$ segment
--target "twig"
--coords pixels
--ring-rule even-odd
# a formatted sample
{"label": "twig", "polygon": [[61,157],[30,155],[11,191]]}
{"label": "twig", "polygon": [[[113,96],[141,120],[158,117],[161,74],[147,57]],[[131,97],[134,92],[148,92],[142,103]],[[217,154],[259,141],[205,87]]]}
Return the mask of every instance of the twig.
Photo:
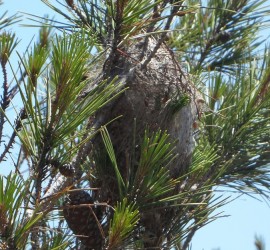
{"label": "twig", "polygon": [[[160,13],[163,9],[165,6],[169,1],[168,0],[163,2],[163,5],[161,9],[158,8],[158,5],[156,4],[153,9],[152,22],[151,21],[150,25],[147,30],[147,33],[150,33],[154,31],[154,29],[156,22],[157,19],[160,19],[161,13]],[[149,41],[149,37],[147,35],[146,37],[143,46],[143,48],[141,54],[139,58],[139,60],[142,60],[145,54],[145,52],[147,49]],[[156,3],[158,2],[156,1],[155,1]]]}
{"label": "twig", "polygon": [[189,234],[188,234],[184,243],[181,249],[182,250],[187,250],[192,239],[195,233],[198,229],[198,226],[194,226],[191,230]]}
{"label": "twig", "polygon": [[0,161],[1,163],[4,159],[7,153],[8,153],[12,146],[15,141],[15,138],[17,134],[17,131],[19,131],[21,127],[21,121],[26,118],[26,113],[24,109],[20,112],[18,119],[17,117],[15,124],[16,124],[16,125],[14,130],[7,145],[6,144],[4,150],[0,156]]}
{"label": "twig", "polygon": [[4,113],[10,102],[10,100],[8,96],[8,82],[7,78],[6,63],[2,61],[1,64],[1,66],[3,74],[3,79],[4,77],[3,84],[3,94],[2,101],[1,105],[2,111],[0,115],[0,144],[2,143],[3,129],[5,121],[5,117]]}
{"label": "twig", "polygon": [[[167,32],[163,32],[165,33],[162,33],[154,49],[152,50],[150,54],[145,60],[142,64],[141,67],[142,70],[145,69],[148,64],[151,60],[156,54],[156,53],[160,47],[162,43],[166,40]],[[174,17],[177,12],[181,6],[182,5],[177,5],[172,8],[171,13],[167,20],[166,25],[165,24],[164,30],[169,30],[170,27]]]}
{"label": "twig", "polygon": [[[96,25],[93,25],[92,21],[92,17],[89,23],[86,16],[84,15],[83,14],[80,9],[78,9],[76,5],[71,1],[69,1],[73,3],[71,3],[69,4],[67,0],[66,3],[67,2],[69,7],[73,10],[78,17],[83,23],[84,25],[89,26],[93,29],[94,32],[93,32],[95,35],[96,33],[98,38],[103,45],[105,44],[105,40],[103,36],[102,35],[101,31],[98,32]],[[93,10],[94,7],[100,11],[99,7],[98,9],[92,2],[91,10]],[[95,18],[97,22],[98,20],[95,14],[93,17],[94,18]],[[93,14],[94,12],[95,11],[91,11]],[[90,9],[89,11],[90,13]],[[95,24],[95,22],[93,23]]]}

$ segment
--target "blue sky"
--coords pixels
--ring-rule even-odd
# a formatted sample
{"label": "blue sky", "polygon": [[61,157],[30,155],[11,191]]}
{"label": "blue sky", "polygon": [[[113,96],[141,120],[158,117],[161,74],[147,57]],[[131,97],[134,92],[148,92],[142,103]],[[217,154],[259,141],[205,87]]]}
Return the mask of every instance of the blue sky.
{"label": "blue sky", "polygon": [[[247,196],[243,196],[220,209],[217,213],[224,211],[223,215],[230,215],[230,217],[222,218],[208,225],[196,233],[196,234],[192,243],[192,250],[255,250],[254,241],[255,234],[256,235],[263,237],[267,248],[270,249],[270,207],[264,202],[253,199]],[[8,15],[14,14],[17,11],[24,12],[41,16],[48,14],[52,17],[55,14],[39,0],[4,0],[4,5],[1,6],[1,13],[8,9]],[[22,40],[18,49],[19,53],[23,53],[25,49],[38,30],[35,28],[23,27],[15,25],[14,29],[17,35]],[[34,23],[24,17],[22,23],[25,24],[32,24]]]}

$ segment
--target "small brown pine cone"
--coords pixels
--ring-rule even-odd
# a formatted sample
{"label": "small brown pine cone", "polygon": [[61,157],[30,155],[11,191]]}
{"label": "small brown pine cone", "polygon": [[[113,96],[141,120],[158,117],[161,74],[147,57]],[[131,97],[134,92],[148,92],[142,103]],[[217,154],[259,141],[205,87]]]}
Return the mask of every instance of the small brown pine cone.
{"label": "small brown pine cone", "polygon": [[102,237],[98,223],[99,222],[95,213],[98,211],[92,206],[87,206],[84,204],[93,204],[93,198],[85,191],[81,190],[79,191],[75,191],[70,193],[66,202],[65,207],[63,210],[63,214],[69,227],[87,249],[94,249],[98,250],[102,249]]}

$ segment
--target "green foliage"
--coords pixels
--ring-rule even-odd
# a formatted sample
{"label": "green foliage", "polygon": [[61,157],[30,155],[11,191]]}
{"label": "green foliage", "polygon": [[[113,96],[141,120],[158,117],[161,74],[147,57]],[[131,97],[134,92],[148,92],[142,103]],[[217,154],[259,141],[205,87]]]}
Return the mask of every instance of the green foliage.
{"label": "green foliage", "polygon": [[[228,202],[228,196],[214,194],[214,187],[221,185],[233,187],[242,192],[260,194],[266,196],[270,186],[269,171],[269,125],[270,95],[269,86],[270,48],[259,51],[262,41],[258,35],[264,27],[267,10],[261,9],[266,0],[254,1],[245,0],[237,1],[181,1],[119,0],[115,1],[65,0],[59,8],[48,0],[41,1],[64,17],[67,23],[53,21],[48,18],[38,19],[41,24],[39,39],[23,56],[18,55],[20,66],[17,72],[11,64],[14,82],[8,83],[8,63],[18,43],[16,36],[5,28],[19,20],[17,16],[5,18],[6,13],[0,17],[0,61],[3,74],[3,93],[1,97],[0,132],[1,145],[8,138],[1,148],[0,162],[7,160],[15,142],[21,147],[17,160],[16,153],[12,155],[15,172],[0,178],[0,249],[25,249],[30,246],[34,249],[66,249],[74,246],[80,248],[80,243],[76,243],[61,214],[66,205],[63,196],[71,197],[72,190],[90,189],[87,204],[75,203],[71,209],[80,209],[82,215],[91,211],[91,221],[96,223],[99,230],[96,235],[102,235],[102,246],[107,249],[135,249],[145,247],[159,237],[158,247],[166,249],[176,247],[186,250],[197,230],[219,217],[214,211]],[[181,70],[187,65],[184,75],[188,85],[185,93],[175,93],[175,98],[167,102],[172,113],[176,113],[184,107],[195,101],[198,120],[194,122],[194,146],[191,165],[184,174],[175,178],[171,176],[170,169],[177,155],[175,144],[166,131],[146,131],[139,144],[135,139],[136,128],[134,128],[134,143],[126,151],[125,169],[121,168],[110,136],[114,136],[108,125],[96,120],[96,114],[102,114],[110,102],[125,92],[125,88],[121,82],[124,76],[107,75],[106,67],[121,57],[133,58],[123,50],[123,45],[143,41],[142,47],[149,45],[150,38],[156,41],[149,55],[140,62],[134,60],[134,65],[144,71],[145,65],[150,62],[161,46],[168,46]],[[91,140],[98,140],[99,133],[107,152],[94,152]],[[197,87],[199,98],[188,95],[188,87]],[[7,122],[12,128],[12,133],[7,138],[5,130]],[[259,250],[265,247],[257,238],[255,245]],[[64,32],[52,35],[51,28],[57,28]],[[10,107],[17,116],[14,120],[9,112]],[[104,190],[113,193],[113,197],[108,196]],[[68,175],[62,175],[66,170],[70,171]],[[88,231],[94,227],[86,225]],[[21,174],[26,167],[28,172]],[[117,122],[117,118],[109,123]]]}
{"label": "green foliage", "polygon": [[[110,101],[115,93],[122,87],[114,81],[105,86],[106,80],[96,88],[92,90],[83,98],[80,98],[89,83],[83,79],[87,71],[88,61],[90,60],[88,51],[90,46],[89,41],[82,37],[85,33],[75,33],[71,35],[66,35],[62,38],[58,37],[52,43],[51,56],[46,52],[47,48],[40,48],[37,54],[35,46],[34,51],[29,57],[29,61],[30,65],[26,65],[22,60],[25,71],[29,81],[23,80],[22,85],[17,81],[20,94],[24,107],[25,116],[21,121],[21,129],[18,133],[24,149],[31,157],[35,165],[39,164],[46,151],[46,157],[67,160],[79,150],[72,146],[75,139],[84,134],[84,128],[80,126],[101,107]],[[45,76],[42,81],[37,83],[37,80],[42,72]],[[79,143],[81,144],[90,139],[93,133]],[[47,60],[50,60],[49,66],[43,66]]]}
{"label": "green foliage", "polygon": [[[90,52],[94,45],[94,40],[89,37],[87,33],[83,31],[51,37],[49,27],[45,25],[41,28],[39,41],[34,45],[32,50],[27,52],[25,56],[19,57],[21,65],[19,77],[12,67],[16,84],[11,91],[5,81],[4,99],[1,108],[1,130],[6,120],[11,125],[14,131],[7,146],[1,156],[1,161],[5,158],[16,138],[20,140],[21,152],[15,169],[20,173],[20,168],[24,166],[27,161],[29,171],[27,181],[31,183],[22,188],[23,180],[20,176],[20,182],[13,185],[13,180],[9,177],[6,183],[13,186],[7,186],[1,196],[10,200],[1,202],[1,220],[7,223],[8,236],[4,238],[2,247],[4,248],[6,243],[13,249],[23,249],[31,238],[31,244],[38,246],[42,249],[65,249],[70,244],[67,230],[51,228],[51,222],[46,223],[47,220],[59,222],[59,215],[56,211],[52,217],[51,212],[55,210],[55,206],[59,197],[63,196],[66,189],[65,185],[58,187],[53,185],[53,179],[60,168],[70,163],[97,132],[98,128],[89,128],[88,121],[99,109],[123,92],[122,84],[116,79],[110,81],[104,80],[98,85],[87,75],[96,58],[92,57]],[[17,44],[16,36],[3,33],[0,49],[2,54],[0,58],[3,70],[10,55]],[[17,116],[16,120],[12,122],[7,109],[17,92],[20,98],[21,112],[13,106]],[[28,220],[26,214],[28,210],[33,213]],[[8,192],[12,197],[2,195]],[[80,171],[80,164],[76,171]],[[57,195],[53,192],[57,190]]]}
{"label": "green foliage", "polygon": [[141,208],[147,206],[151,206],[153,202],[156,202],[165,195],[169,193],[175,188],[176,182],[171,179],[169,174],[168,167],[169,163],[173,161],[175,154],[174,149],[170,142],[168,141],[169,135],[160,131],[156,133],[152,134],[148,131],[146,131],[141,147],[140,159],[138,163],[138,166],[134,166],[135,172],[133,176],[132,172],[129,181],[129,196],[133,199],[138,203],[139,203]]}
{"label": "green foliage", "polygon": [[[262,9],[262,5],[266,2],[265,0],[255,1],[244,0],[238,1],[225,1],[219,0],[217,1],[204,1],[201,8],[197,7],[189,14],[179,18],[176,28],[182,30],[173,33],[171,41],[174,48],[184,53],[184,57],[191,66],[193,73],[202,68],[206,71],[216,70],[224,72],[234,71],[237,64],[245,62],[247,60],[252,60],[251,57],[256,55],[255,50],[262,42],[257,35],[259,30],[263,29],[263,18],[268,14]],[[199,2],[192,0],[187,2],[187,6],[196,6]]]}
{"label": "green foliage", "polygon": [[112,164],[114,169],[115,174],[117,179],[119,194],[120,194],[120,198],[123,198],[123,189],[125,192],[126,186],[117,165],[117,161],[115,156],[113,146],[109,136],[109,134],[106,128],[107,127],[105,127],[101,129],[101,133],[103,141]]}
{"label": "green foliage", "polygon": [[62,250],[67,249],[71,244],[72,246],[72,239],[69,234],[68,236],[69,231],[67,230],[63,230],[59,228],[57,231],[57,229],[50,232],[51,231],[47,232],[47,233],[45,237],[43,235],[43,244],[41,247],[42,250],[50,249],[55,250]]}
{"label": "green foliage", "polygon": [[[213,166],[221,168],[222,166],[226,168],[223,177],[231,181],[244,182],[253,189],[257,186],[249,182],[255,175],[262,176],[267,170],[259,167],[263,167],[267,164],[268,154],[267,149],[269,140],[268,121],[269,123],[268,112],[269,108],[268,87],[264,80],[267,74],[268,63],[266,63],[262,70],[258,70],[259,62],[254,61],[248,67],[240,69],[233,80],[229,80],[218,73],[212,76],[210,81],[208,101],[211,110],[205,114],[205,118],[206,136],[210,143],[216,147],[219,157]],[[257,180],[259,185],[268,187],[268,180],[261,181]]]}
{"label": "green foliage", "polygon": [[1,52],[0,59],[2,64],[5,66],[8,60],[8,59],[13,51],[17,45],[18,44],[18,40],[16,39],[15,34],[3,33],[1,36],[0,50]]}
{"label": "green foliage", "polygon": [[32,215],[27,214],[27,209],[22,208],[24,207],[28,208],[30,196],[29,192],[30,188],[30,183],[24,182],[22,178],[15,174],[10,174],[5,178],[0,176],[0,211],[1,225],[0,230],[2,238],[2,245],[5,241],[10,249],[22,249],[26,244],[31,228],[40,220],[43,215],[42,213],[36,213],[36,211],[33,211]]}
{"label": "green foliage", "polygon": [[[101,130],[102,137],[107,151],[113,167],[118,184],[118,188],[121,199],[126,196],[131,202],[135,201],[139,204],[141,208],[145,206],[150,206],[160,198],[174,189],[176,181],[171,180],[167,166],[171,162],[172,162],[175,156],[173,147],[168,141],[169,135],[160,131],[152,135],[147,130],[145,133],[144,139],[141,145],[140,159],[139,162],[134,165],[130,166],[130,170],[129,175],[125,181],[117,165],[117,161],[109,135],[108,131],[104,126]],[[107,165],[103,167],[107,168]]]}
{"label": "green foliage", "polygon": [[80,0],[75,3],[73,1],[66,1],[63,5],[68,12],[73,13],[70,15],[66,14],[67,12],[51,3],[49,0],[42,0],[44,3],[66,19],[69,23],[65,26],[62,24],[55,22],[55,27],[60,28],[82,28],[90,30],[92,34],[96,37],[98,42],[105,46],[107,36],[111,36],[111,39],[118,38],[119,34],[123,40],[118,42],[122,42],[130,36],[139,32],[145,25],[145,20],[151,17],[153,8],[163,1],[157,1],[153,2],[148,0],[142,1],[141,0],[123,1],[114,1],[110,0],[102,2]]}
{"label": "green foliage", "polygon": [[139,220],[139,212],[135,204],[128,204],[128,202],[126,198],[124,198],[123,201],[118,203],[115,209],[113,218],[112,219],[110,226],[109,235],[108,249],[115,249],[123,246],[124,245],[128,244],[130,242],[125,242],[125,240],[129,238]]}
{"label": "green foliage", "polygon": [[[211,179],[205,179],[205,176],[213,164],[218,158],[215,150],[208,147],[204,148],[204,151],[197,149],[194,154],[194,159],[192,164],[190,173],[177,179],[171,179],[167,166],[176,158],[174,145],[169,142],[169,135],[165,132],[159,131],[156,133],[145,132],[144,138],[141,144],[140,155],[140,160],[129,167],[130,171],[126,181],[121,174],[116,161],[117,161],[109,135],[108,131],[104,126],[101,131],[103,140],[114,169],[114,176],[109,177],[117,179],[120,198],[124,201],[123,209],[128,204],[134,208],[138,208],[139,214],[142,220],[144,213],[166,210],[169,214],[170,208],[174,208],[176,212],[174,219],[168,227],[172,234],[170,242],[167,242],[167,246],[173,246],[178,240],[182,241],[192,231],[199,228],[218,218],[212,215],[215,209],[227,203],[227,198],[223,199],[220,197],[213,199],[211,190],[216,181],[217,177],[215,176]],[[119,227],[123,226],[123,223],[117,222],[117,229],[112,229],[113,225],[110,225],[110,230],[116,231],[113,235],[109,234],[109,241],[115,242],[107,244],[120,244],[122,240]],[[117,209],[119,205],[118,203],[113,218],[118,217],[122,220],[128,220],[129,216],[128,210]],[[137,227],[126,227],[130,235],[124,239],[128,242],[134,241],[132,232],[140,230],[141,225],[139,221]],[[175,188],[182,182],[181,190],[178,194],[174,194]],[[105,167],[103,173],[107,173],[108,163],[98,167]],[[182,180],[189,176],[189,182]],[[135,244],[140,245],[140,239]],[[103,178],[109,178],[105,174]],[[132,209],[131,214],[134,214]],[[122,243],[125,245],[129,243]]]}
{"label": "green foliage", "polygon": [[[6,28],[20,21],[20,17],[17,15],[16,14],[9,17],[7,17],[7,11],[5,12],[0,17],[0,30],[2,31]],[[2,5],[3,4],[1,0],[0,5]]]}

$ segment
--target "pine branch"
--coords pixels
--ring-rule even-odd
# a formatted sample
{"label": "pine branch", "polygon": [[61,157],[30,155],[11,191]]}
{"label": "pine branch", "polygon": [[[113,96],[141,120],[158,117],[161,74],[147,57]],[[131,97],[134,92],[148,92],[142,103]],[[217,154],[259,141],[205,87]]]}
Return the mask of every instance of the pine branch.
{"label": "pine branch", "polygon": [[192,228],[185,239],[185,240],[181,248],[181,250],[188,250],[189,248],[189,246],[193,238],[193,237],[199,228],[198,226],[196,226],[192,227]]}
{"label": "pine branch", "polygon": [[20,113],[18,118],[16,119],[14,127],[14,130],[11,136],[7,145],[5,145],[4,150],[0,156],[0,162],[2,162],[5,158],[7,153],[9,153],[12,146],[15,142],[15,139],[17,135],[18,131],[20,131],[20,130],[22,126],[22,119],[23,121],[26,117],[26,113],[24,109],[20,111]]}
{"label": "pine branch", "polygon": [[10,101],[9,97],[8,96],[8,82],[6,68],[6,62],[5,64],[2,60],[1,63],[1,64],[3,75],[3,94],[1,103],[1,107],[2,111],[0,115],[0,146],[2,142],[3,129],[5,121],[5,117],[4,113],[9,105]]}
{"label": "pine branch", "polygon": [[[91,2],[90,3],[91,6],[89,10],[88,10],[85,2],[81,1],[79,1],[79,4],[84,7],[83,10],[83,12],[79,9],[77,5],[74,4],[74,1],[66,0],[66,2],[68,5],[75,13],[83,24],[85,27],[90,26],[93,31],[94,34],[96,34],[102,45],[103,44],[104,46],[105,43],[105,39],[101,31],[97,29],[96,22],[98,18],[95,13],[97,13],[100,11],[102,11],[102,9]],[[93,15],[89,16],[88,16],[86,11],[88,11]],[[90,21],[89,19],[90,16]]]}

